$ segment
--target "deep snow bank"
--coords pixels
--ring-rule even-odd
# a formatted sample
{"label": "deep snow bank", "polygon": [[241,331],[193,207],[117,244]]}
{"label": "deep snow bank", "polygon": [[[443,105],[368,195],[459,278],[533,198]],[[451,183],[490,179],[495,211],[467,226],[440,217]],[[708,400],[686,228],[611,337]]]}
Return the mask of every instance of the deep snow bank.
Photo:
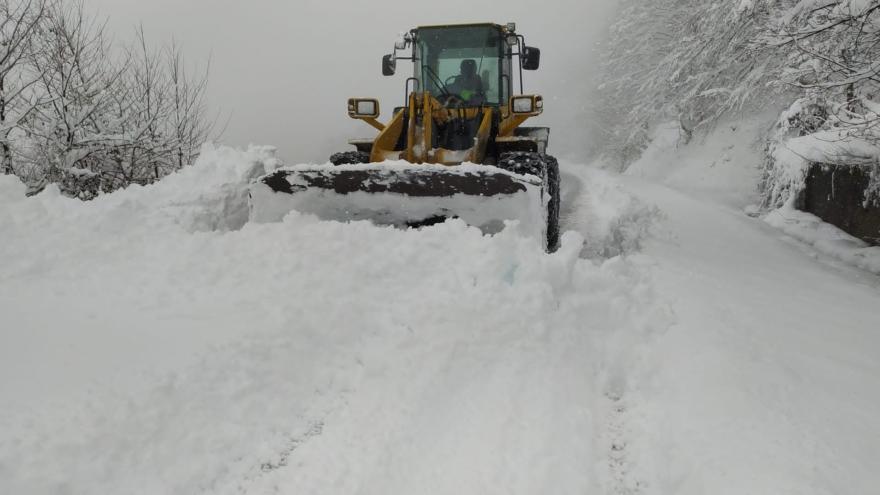
{"label": "deep snow bank", "polygon": [[[137,189],[86,204],[53,195],[24,199],[17,183],[0,180],[0,290],[0,492],[36,494],[153,493],[473,493],[486,494],[585,493],[702,495],[706,493],[869,493],[876,484],[880,372],[875,310],[880,303],[875,280],[847,267],[828,267],[734,206],[745,198],[700,199],[642,180],[564,164],[563,202],[568,233],[559,252],[547,256],[538,244],[511,228],[489,237],[457,220],[418,231],[356,223],[323,222],[295,212],[279,222],[229,230],[199,218],[220,218],[227,202],[205,188],[202,202],[186,203],[197,184]],[[209,174],[236,193],[252,171],[242,164],[265,154],[218,149],[217,168],[225,163],[239,172]],[[663,207],[660,235],[647,235],[659,214],[653,203]],[[679,164],[664,154],[661,164]]]}
{"label": "deep snow bank", "polygon": [[[414,493],[430,487],[449,492],[532,493],[551,485],[565,492],[585,492],[613,482],[601,467],[610,444],[592,438],[598,420],[591,408],[610,379],[595,372],[597,343],[616,331],[660,332],[665,322],[652,317],[659,303],[650,289],[650,271],[629,260],[591,261],[580,258],[584,240],[577,232],[564,235],[560,251],[548,256],[539,243],[511,228],[489,237],[457,220],[418,231],[376,226],[366,222],[338,223],[294,213],[277,223],[242,225],[243,192],[250,178],[278,165],[270,149],[208,148],[197,165],[150,187],[135,187],[83,203],[50,190],[28,199],[18,184],[0,177],[0,232],[0,341],[0,493],[265,493],[277,490],[299,493]],[[616,197],[622,206],[633,203],[605,177],[577,187],[595,198]],[[601,214],[605,224],[579,224],[603,238],[602,227],[627,225],[609,208]]]}
{"label": "deep snow bank", "polygon": [[253,146],[245,150],[205,145],[196,163],[153,184],[146,186],[133,185],[123,190],[100,196],[92,201],[84,202],[62,197],[57,187],[51,185],[42,193],[29,200],[25,199],[22,187],[16,178],[8,176],[0,177],[0,205],[5,206],[0,213],[0,226],[37,230],[50,224],[78,228],[87,225],[103,224],[105,229],[128,228],[122,223],[161,228],[174,223],[189,232],[239,229],[247,222],[247,187],[252,179],[281,166],[273,148]]}

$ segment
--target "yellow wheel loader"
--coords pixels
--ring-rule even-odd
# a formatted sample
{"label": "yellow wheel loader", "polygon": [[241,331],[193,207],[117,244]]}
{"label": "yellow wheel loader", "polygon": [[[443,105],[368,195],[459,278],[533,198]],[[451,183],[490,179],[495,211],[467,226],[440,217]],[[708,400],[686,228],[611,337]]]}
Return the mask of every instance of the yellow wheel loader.
{"label": "yellow wheel loader", "polygon": [[292,210],[315,214],[322,218],[345,221],[366,219],[383,224],[418,227],[457,217],[490,233],[502,229],[506,220],[518,220],[523,228],[538,234],[550,252],[556,249],[559,239],[559,172],[557,160],[546,154],[549,128],[521,126],[526,120],[543,112],[543,97],[524,93],[522,71],[539,68],[540,50],[526,45],[524,37],[516,32],[515,25],[471,24],[419,27],[404,34],[382,61],[383,75],[395,75],[398,60],[412,61],[413,71],[405,85],[405,106],[395,108],[389,122],[381,124],[379,101],[369,98],[348,99],[348,116],[362,120],[379,131],[375,138],[351,140],[355,150],[334,154],[327,165],[304,165],[282,168],[256,180],[250,191],[250,218],[256,222],[277,221]]}

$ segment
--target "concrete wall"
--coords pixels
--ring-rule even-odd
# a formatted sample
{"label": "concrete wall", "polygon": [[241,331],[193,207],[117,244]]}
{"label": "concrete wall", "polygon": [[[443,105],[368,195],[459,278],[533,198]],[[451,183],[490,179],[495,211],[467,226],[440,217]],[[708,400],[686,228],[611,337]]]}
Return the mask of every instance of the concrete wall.
{"label": "concrete wall", "polygon": [[865,202],[865,194],[870,180],[871,166],[843,166],[823,164],[813,164],[807,178],[801,209],[812,214],[873,245],[880,245],[880,199],[870,202]]}

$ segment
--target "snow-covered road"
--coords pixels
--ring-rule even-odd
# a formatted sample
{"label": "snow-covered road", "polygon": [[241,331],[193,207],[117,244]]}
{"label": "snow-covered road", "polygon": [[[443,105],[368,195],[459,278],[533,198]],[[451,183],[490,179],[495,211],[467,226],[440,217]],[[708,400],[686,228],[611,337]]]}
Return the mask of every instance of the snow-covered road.
{"label": "snow-covered road", "polygon": [[654,346],[647,360],[651,377],[639,385],[633,401],[648,426],[633,440],[645,448],[660,493],[751,493],[868,494],[877,491],[876,474],[880,468],[880,314],[880,278],[824,258],[740,210],[695,199],[665,187],[628,178],[626,189],[662,209],[669,236],[648,242],[644,253],[657,261],[655,291],[670,298],[676,321]]}
{"label": "snow-covered road", "polygon": [[206,153],[202,164],[153,188],[135,189],[83,204],[46,194],[24,201],[12,181],[0,182],[0,408],[0,493],[182,493],[411,493],[798,494],[872,493],[880,448],[880,279],[830,261],[733,208],[642,179],[615,176],[581,166],[565,165],[568,234],[559,253],[545,255],[537,242],[510,229],[489,238],[457,221],[415,232],[360,223],[344,225],[292,214],[279,224],[241,226],[223,219],[241,217],[236,181],[260,172],[271,160],[265,149],[239,153],[221,149]]}

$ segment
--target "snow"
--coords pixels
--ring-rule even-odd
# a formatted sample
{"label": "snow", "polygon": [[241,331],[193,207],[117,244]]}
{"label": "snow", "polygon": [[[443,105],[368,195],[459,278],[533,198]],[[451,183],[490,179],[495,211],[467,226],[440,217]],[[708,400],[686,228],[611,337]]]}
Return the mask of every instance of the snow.
{"label": "snow", "polygon": [[692,195],[738,207],[743,207],[757,200],[757,184],[760,177],[760,150],[755,146],[760,132],[764,130],[766,119],[759,115],[751,119],[720,123],[712,133],[684,146],[678,124],[670,123],[660,126],[653,132],[652,141],[639,160],[627,168],[626,174],[664,184],[678,190],[685,190]]}
{"label": "snow", "polygon": [[0,396],[0,493],[55,494],[249,493],[604,493],[609,494],[872,493],[880,463],[880,364],[876,358],[880,279],[845,264],[823,262],[814,249],[741,212],[752,199],[757,166],[747,132],[719,127],[718,134],[686,148],[659,144],[628,176],[563,162],[564,234],[560,251],[551,254],[515,228],[488,235],[458,220],[419,230],[327,221],[295,212],[274,223],[245,223],[246,191],[252,178],[281,166],[270,148],[205,148],[198,164],[149,187],[134,187],[85,202],[62,197],[54,187],[28,199],[16,179],[0,176]]}
{"label": "snow", "polygon": [[742,13],[750,11],[754,8],[754,0],[741,0],[736,10],[737,13]]}
{"label": "snow", "polygon": [[[859,100],[868,110],[864,116],[842,119],[834,114],[841,111],[841,105],[835,105],[837,109],[827,109],[833,112],[826,123],[835,122],[835,127],[821,130],[805,135],[792,137],[794,123],[808,117],[811,112],[808,107],[816,104],[807,99],[799,99],[780,115],[769,141],[764,204],[772,208],[786,207],[790,209],[806,186],[806,178],[812,164],[830,164],[838,166],[861,166],[876,165],[880,160],[880,151],[869,125],[877,116],[875,109],[876,104],[866,99]],[[878,181],[872,179],[866,192],[866,199],[871,199]]]}
{"label": "snow", "polygon": [[846,131],[836,130],[818,131],[817,133],[790,139],[785,144],[785,148],[803,161],[810,162],[844,165],[855,163],[872,163],[877,161],[880,156],[880,147],[862,138],[848,135]]}
{"label": "snow", "polygon": [[880,276],[880,246],[871,246],[861,240],[851,236],[833,225],[825,223],[819,218],[811,214],[796,210],[790,207],[783,207],[769,213],[764,219],[769,224],[781,230],[787,234],[815,248],[818,252],[845,262],[876,274]]}
{"label": "snow", "polygon": [[812,251],[732,207],[700,201],[686,194],[648,183],[630,182],[631,190],[641,197],[652,198],[667,216],[671,236],[651,242],[644,251],[658,259],[654,290],[670,297],[675,317],[674,324],[644,352],[626,400],[626,413],[635,424],[628,445],[643,457],[646,468],[635,461],[632,469],[656,473],[655,488],[644,493],[721,494],[754,493],[872,493],[876,487],[880,425],[875,419],[880,407],[876,350],[879,343],[877,305],[880,300],[880,280],[845,266],[832,266],[819,262]]}
{"label": "snow", "polygon": [[644,242],[652,235],[660,233],[663,216],[662,212],[653,205],[640,200],[625,190],[616,175],[608,172],[587,167],[570,167],[561,181],[567,186],[563,188],[561,223],[565,226],[582,234],[584,240],[581,256],[593,259],[605,259],[639,252]]}
{"label": "snow", "polygon": [[872,0],[843,0],[834,8],[834,14],[856,16],[862,14],[870,8],[875,5]]}

